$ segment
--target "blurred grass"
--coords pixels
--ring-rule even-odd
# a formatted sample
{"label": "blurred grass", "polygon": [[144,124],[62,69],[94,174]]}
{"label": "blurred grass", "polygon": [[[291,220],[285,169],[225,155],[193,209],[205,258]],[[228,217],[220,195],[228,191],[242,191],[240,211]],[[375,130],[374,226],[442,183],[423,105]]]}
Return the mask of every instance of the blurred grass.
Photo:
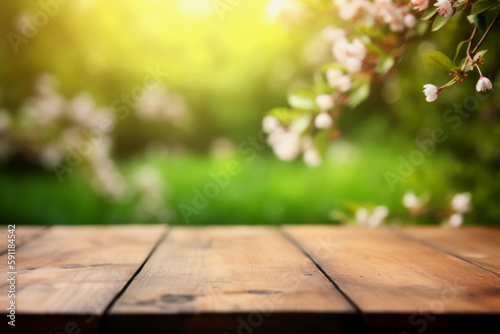
{"label": "blurred grass", "polygon": [[[289,163],[279,161],[267,151],[257,155],[255,159],[249,162],[237,154],[221,159],[215,159],[207,154],[160,152],[149,152],[121,164],[123,172],[129,176],[143,164],[147,164],[158,169],[168,184],[167,198],[173,214],[171,224],[186,224],[178,210],[181,203],[193,206],[194,189],[202,191],[206,184],[213,181],[209,174],[225,170],[228,161],[237,160],[241,167],[241,172],[231,178],[227,186],[197,214],[190,217],[190,224],[285,224],[332,223],[330,212],[335,209],[353,209],[360,205],[368,207],[386,205],[393,214],[404,215],[406,211],[400,203],[405,190],[414,190],[418,195],[427,190],[433,197],[433,204],[445,209],[453,192],[446,188],[447,180],[443,178],[442,170],[451,164],[450,158],[443,154],[432,154],[416,172],[391,190],[386,181],[384,171],[397,169],[399,155],[407,156],[413,147],[408,143],[398,143],[386,138],[381,142],[364,141],[355,145],[342,141],[335,142],[324,164],[320,168],[310,169],[300,161]],[[35,224],[104,224],[151,223],[155,221],[140,221],[134,214],[134,199],[121,203],[112,202],[96,195],[83,173],[73,175],[60,183],[53,173],[19,173],[0,174],[0,208],[2,223]],[[435,220],[424,220],[420,223],[435,223]]]}

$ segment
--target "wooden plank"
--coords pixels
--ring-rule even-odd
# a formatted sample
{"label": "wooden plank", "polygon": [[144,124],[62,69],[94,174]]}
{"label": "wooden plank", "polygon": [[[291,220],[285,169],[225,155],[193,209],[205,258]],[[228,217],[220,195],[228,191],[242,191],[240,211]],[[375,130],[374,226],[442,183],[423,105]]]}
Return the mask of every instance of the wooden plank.
{"label": "wooden plank", "polygon": [[[392,332],[451,332],[460,330],[476,332],[500,329],[500,280],[498,276],[462,260],[402,237],[388,229],[360,229],[344,227],[320,226],[292,226],[283,228],[323,269],[339,287],[361,311],[369,331]],[[326,238],[322,252],[330,255],[321,257],[316,256],[318,245],[316,241],[319,237]]]}
{"label": "wooden plank", "polygon": [[301,333],[308,331],[317,333],[341,331],[352,324],[356,316],[355,311],[350,304],[306,256],[280,234],[276,228],[262,227],[227,226],[223,227],[212,226],[208,227],[175,227],[151,257],[140,273],[111,309],[108,318],[110,332],[117,333]]}
{"label": "wooden plank", "polygon": [[[18,317],[15,330],[20,333],[58,333],[63,332],[96,333],[99,329],[100,318],[107,307],[143,263],[166,227],[160,226],[135,226],[62,226],[52,227],[46,234],[23,247],[16,254],[16,310]],[[2,293],[0,296],[1,316],[5,320],[6,305],[10,302],[6,293]],[[6,271],[1,271],[0,276],[0,291],[6,291],[8,285]],[[6,254],[0,258],[0,263],[7,263]]]}
{"label": "wooden plank", "polygon": [[[29,226],[16,224],[15,235],[16,242],[15,243],[16,248],[18,249],[34,239],[40,236],[48,230],[48,227],[44,226]],[[10,225],[0,226],[0,256],[6,253],[7,249],[7,240],[8,230]]]}
{"label": "wooden plank", "polygon": [[500,275],[500,229],[496,228],[486,227],[437,228],[435,227],[406,227],[398,230],[412,237],[416,238],[422,242],[436,248],[457,256]]}

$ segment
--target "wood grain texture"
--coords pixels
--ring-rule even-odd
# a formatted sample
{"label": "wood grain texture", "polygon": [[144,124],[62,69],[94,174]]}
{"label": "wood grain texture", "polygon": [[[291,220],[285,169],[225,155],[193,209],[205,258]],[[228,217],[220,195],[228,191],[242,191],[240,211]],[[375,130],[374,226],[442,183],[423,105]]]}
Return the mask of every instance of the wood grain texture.
{"label": "wood grain texture", "polygon": [[110,310],[109,319],[109,330],[114,333],[230,333],[263,332],[272,333],[329,332],[343,330],[355,317],[354,309],[350,304],[306,256],[280,234],[274,227],[227,227],[175,227],[151,257],[139,274]]}
{"label": "wood grain texture", "polygon": [[[290,226],[283,228],[323,269],[336,283],[339,287],[359,308],[370,331],[393,332],[440,332],[500,330],[500,280],[498,276],[462,260],[402,237],[389,229],[380,229],[370,230],[345,227],[321,226]],[[318,248],[320,238],[326,241]]]}
{"label": "wood grain texture", "polygon": [[[31,226],[21,225],[17,224],[15,232],[16,237],[16,248],[18,249],[26,244],[31,241],[40,236],[48,231],[48,227],[42,226]],[[6,254],[7,249],[7,245],[8,225],[0,226],[0,255]]]}
{"label": "wood grain texture", "polygon": [[[100,318],[107,307],[143,263],[164,231],[165,226],[76,226],[72,227],[62,226],[52,227],[47,233],[21,248],[16,255],[17,282],[16,303],[19,320],[16,329],[17,333],[52,333],[66,332],[70,329],[79,330],[83,333],[93,333],[98,331]],[[5,292],[0,295],[1,317],[5,318],[6,306],[9,301]],[[6,291],[7,287],[6,274],[3,270],[0,274],[0,291]],[[6,255],[0,257],[0,263],[6,263]]]}
{"label": "wood grain texture", "polygon": [[403,233],[413,237],[436,248],[455,255],[489,270],[495,272],[500,275],[500,230],[495,228],[481,227],[442,228],[432,227],[408,227],[399,229]]}

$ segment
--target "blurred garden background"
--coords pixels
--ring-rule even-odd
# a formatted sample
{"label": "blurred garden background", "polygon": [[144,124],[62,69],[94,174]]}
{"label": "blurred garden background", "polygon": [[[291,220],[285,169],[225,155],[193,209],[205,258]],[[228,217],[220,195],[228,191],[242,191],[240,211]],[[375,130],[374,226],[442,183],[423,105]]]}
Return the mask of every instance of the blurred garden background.
{"label": "blurred garden background", "polygon": [[[272,24],[266,19],[266,0],[220,1],[209,0],[35,1],[3,1],[0,16],[0,224],[89,224],[158,223],[185,224],[277,224],[336,223],[353,221],[358,207],[387,206],[389,223],[440,224],[440,211],[446,212],[455,193],[470,192],[472,209],[465,216],[465,224],[500,224],[500,115],[498,25],[483,46],[487,51],[483,72],[495,85],[488,93],[475,93],[476,80],[466,80],[442,93],[436,103],[425,102],[421,87],[426,83],[443,81],[443,71],[421,55],[437,48],[453,56],[457,42],[466,39],[469,29],[458,20],[449,23],[451,30],[425,35],[410,46],[395,71],[373,83],[370,98],[339,118],[342,136],[330,144],[322,166],[311,168],[300,159],[288,163],[277,159],[265,142],[261,120],[270,108],[287,105],[287,93],[291,88],[311,85],[313,70],[326,48],[317,39],[326,22],[311,21],[291,26]],[[409,190],[427,200],[429,214],[413,220],[401,200]],[[421,144],[439,127],[446,139],[425,148]],[[417,150],[424,159],[407,165]]]}

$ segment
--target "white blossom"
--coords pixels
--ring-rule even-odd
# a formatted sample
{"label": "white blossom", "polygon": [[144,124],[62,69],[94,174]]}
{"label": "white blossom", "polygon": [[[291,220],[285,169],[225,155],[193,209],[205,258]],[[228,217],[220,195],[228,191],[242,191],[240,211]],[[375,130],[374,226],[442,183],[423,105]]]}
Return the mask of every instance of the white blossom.
{"label": "white blossom", "polygon": [[376,224],[377,226],[381,224],[386,217],[388,216],[389,212],[388,208],[384,206],[376,206],[372,214],[372,220],[377,223]]}
{"label": "white blossom", "polygon": [[458,213],[454,213],[456,214],[451,215],[448,221],[449,225],[453,227],[457,227],[461,226],[463,222],[463,218],[462,214]]}
{"label": "white blossom", "polygon": [[412,5],[413,5],[415,10],[423,11],[427,9],[429,5],[429,0],[411,0]]}
{"label": "white blossom", "polygon": [[309,148],[304,152],[303,157],[304,162],[310,167],[316,167],[320,165],[321,165],[322,161],[321,157],[317,150],[314,148]]}
{"label": "white blossom", "polygon": [[439,7],[437,9],[438,14],[446,17],[450,17],[453,13],[453,6],[450,0],[438,0],[434,5],[435,7]]}
{"label": "white blossom", "polygon": [[332,52],[336,60],[341,64],[345,66],[349,73],[356,73],[360,71],[362,67],[362,63],[366,55],[367,51],[365,46],[359,39],[355,39],[350,43],[347,38],[341,36],[334,44],[332,48]]}
{"label": "white blossom", "polygon": [[165,86],[159,85],[151,89],[145,90],[141,98],[137,102],[137,114],[140,118],[151,121],[169,121],[177,124],[178,125],[185,123],[188,115],[188,108],[183,98],[177,94],[168,92]]}
{"label": "white blossom", "polygon": [[427,84],[423,86],[424,90],[423,91],[426,97],[426,101],[429,102],[435,101],[437,98],[439,92],[439,88],[436,86],[431,84]]}
{"label": "white blossom", "polygon": [[280,123],[278,119],[274,116],[270,115],[266,115],[263,119],[262,123],[263,131],[268,134],[278,130],[282,128]]}
{"label": "white blossom", "polygon": [[371,2],[364,0],[335,0],[334,2],[338,9],[338,14],[341,19],[348,21],[362,20],[370,14],[371,10]]}
{"label": "white blossom", "polygon": [[334,43],[338,38],[345,37],[346,33],[344,29],[339,28],[332,26],[328,26],[322,31],[321,35],[323,39],[327,42]]}
{"label": "white blossom", "polygon": [[470,209],[471,194],[467,192],[463,192],[465,193],[459,193],[454,196],[451,203],[451,207],[455,212],[462,213],[468,212]]}
{"label": "white blossom", "polygon": [[412,211],[417,210],[422,206],[421,200],[412,192],[406,192],[404,196],[402,201],[404,206],[405,207],[410,210]]}
{"label": "white blossom", "polygon": [[344,93],[348,91],[351,87],[352,83],[351,77],[348,75],[344,74],[341,70],[335,69],[330,69],[326,71],[326,75],[327,81],[330,87],[334,88],[338,88],[339,90],[340,91]]}
{"label": "white blossom", "polygon": [[317,115],[314,120],[315,127],[319,129],[327,129],[331,127],[333,123],[333,119],[332,119],[331,115],[325,112],[322,112]]}
{"label": "white blossom", "polygon": [[492,85],[491,81],[487,78],[483,76],[481,76],[476,85],[476,90],[479,92],[484,92],[490,89],[492,89]]}
{"label": "white blossom", "polygon": [[358,225],[364,227],[374,228],[380,226],[388,216],[389,212],[388,208],[384,206],[376,206],[371,214],[368,209],[362,207],[357,209],[356,214],[356,220]]}
{"label": "white blossom", "polygon": [[316,97],[316,103],[320,108],[322,110],[328,110],[334,107],[334,102],[332,96],[329,94],[321,94]]}
{"label": "white blossom", "polygon": [[410,29],[414,27],[416,25],[417,21],[414,15],[407,13],[409,14],[404,15],[404,16],[403,20],[406,27]]}
{"label": "white blossom", "polygon": [[369,221],[370,214],[367,208],[362,207],[357,209],[355,215],[356,217],[356,221],[359,226],[366,226],[368,221]]}
{"label": "white blossom", "polygon": [[404,20],[404,16],[407,11],[404,9],[395,5],[391,0],[375,0],[373,10],[373,14],[375,17],[380,19],[384,22],[389,25],[390,29],[395,32],[399,32],[403,31],[405,27]]}
{"label": "white blossom", "polygon": [[296,158],[300,153],[300,148],[301,144],[300,135],[294,131],[288,130],[281,130],[273,132],[269,135],[268,140],[269,145],[271,145],[276,156],[280,159],[284,161],[290,161]]}

